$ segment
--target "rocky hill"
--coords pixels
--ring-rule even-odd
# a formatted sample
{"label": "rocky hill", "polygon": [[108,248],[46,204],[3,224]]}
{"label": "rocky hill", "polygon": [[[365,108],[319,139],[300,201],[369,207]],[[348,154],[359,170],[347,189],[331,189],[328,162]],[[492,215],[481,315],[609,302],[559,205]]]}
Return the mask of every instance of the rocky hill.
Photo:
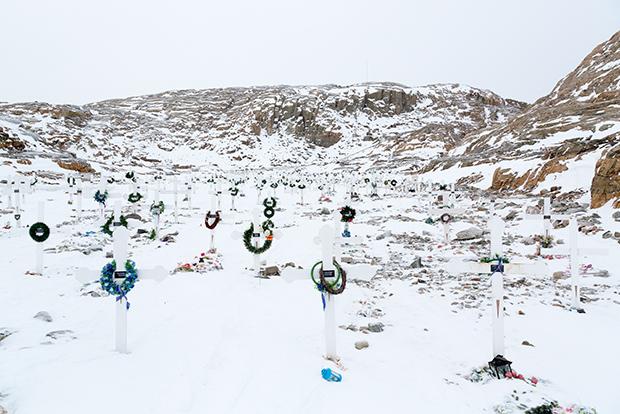
{"label": "rocky hill", "polygon": [[132,164],[155,169],[169,169],[211,164],[259,167],[350,162],[365,166],[377,165],[388,160],[393,153],[408,157],[421,164],[453,147],[469,132],[503,122],[526,108],[524,103],[504,99],[491,92],[460,85],[437,85],[415,88],[389,83],[374,83],[346,87],[334,86],[287,86],[174,91],[154,95],[104,101],[83,106],[53,105],[41,103],[0,104],[0,150],[3,156],[15,159],[46,157],[79,169],[102,168],[103,164],[121,166]]}
{"label": "rocky hill", "polygon": [[590,187],[592,207],[598,207],[610,200],[620,196],[620,111],[620,31],[596,48],[581,63],[578,67],[558,82],[554,89],[546,96],[541,98],[521,113],[501,125],[494,125],[468,134],[460,145],[426,167],[426,171],[465,166],[464,171],[472,171],[469,167],[476,166],[471,173],[471,178],[483,180],[483,176],[477,175],[482,165],[494,164],[490,187],[496,190],[519,190],[531,191],[537,188],[550,188],[561,184],[568,190]]}

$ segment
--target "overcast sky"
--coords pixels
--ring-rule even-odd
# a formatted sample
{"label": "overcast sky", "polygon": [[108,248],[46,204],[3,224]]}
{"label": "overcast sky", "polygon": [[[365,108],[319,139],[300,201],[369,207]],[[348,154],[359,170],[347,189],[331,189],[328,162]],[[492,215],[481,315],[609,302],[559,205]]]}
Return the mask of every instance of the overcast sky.
{"label": "overcast sky", "polygon": [[413,86],[435,83],[457,82],[492,90],[505,97],[531,101],[549,92],[558,80],[575,67],[595,45],[607,39],[620,28],[620,0],[308,0],[174,0],[0,0],[0,101],[42,101],[80,104],[109,98],[154,93],[172,89],[284,84],[349,84],[368,81],[393,81]]}

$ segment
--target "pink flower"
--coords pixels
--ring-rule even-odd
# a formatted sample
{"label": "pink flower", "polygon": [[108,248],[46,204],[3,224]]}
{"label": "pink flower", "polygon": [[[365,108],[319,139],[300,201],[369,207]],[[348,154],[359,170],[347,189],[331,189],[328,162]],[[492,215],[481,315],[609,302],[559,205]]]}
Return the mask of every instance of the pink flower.
{"label": "pink flower", "polygon": [[531,377],[530,381],[531,381],[532,384],[536,385],[538,383],[538,379],[535,377]]}

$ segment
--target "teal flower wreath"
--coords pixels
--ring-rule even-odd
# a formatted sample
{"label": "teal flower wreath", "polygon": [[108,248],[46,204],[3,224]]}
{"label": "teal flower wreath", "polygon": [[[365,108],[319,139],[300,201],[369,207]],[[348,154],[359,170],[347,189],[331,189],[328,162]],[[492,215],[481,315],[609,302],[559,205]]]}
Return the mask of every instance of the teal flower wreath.
{"label": "teal flower wreath", "polygon": [[134,262],[128,259],[125,264],[126,277],[123,280],[119,286],[114,280],[114,274],[116,270],[116,262],[114,261],[107,264],[102,268],[100,282],[102,289],[112,295],[116,296],[116,301],[120,301],[124,298],[126,301],[126,308],[129,309],[130,305],[126,295],[132,290],[138,279],[137,271]]}

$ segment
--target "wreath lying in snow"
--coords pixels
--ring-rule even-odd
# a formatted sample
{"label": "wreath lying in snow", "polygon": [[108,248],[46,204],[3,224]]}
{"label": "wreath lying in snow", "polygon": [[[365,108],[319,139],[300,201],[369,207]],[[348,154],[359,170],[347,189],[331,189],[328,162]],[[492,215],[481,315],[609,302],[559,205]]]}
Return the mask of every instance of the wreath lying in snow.
{"label": "wreath lying in snow", "polygon": [[272,246],[273,236],[270,231],[265,237],[265,241],[261,247],[255,247],[252,242],[252,238],[256,235],[261,235],[258,233],[254,233],[254,224],[252,223],[248,229],[243,233],[243,240],[245,248],[250,252],[254,254],[261,254],[268,250]]}
{"label": "wreath lying in snow", "polygon": [[[211,211],[208,211],[205,217],[205,221],[204,222],[206,227],[211,230],[215,229],[221,220],[220,212],[216,211],[215,213],[211,213]],[[209,219],[214,219],[213,222],[209,223]]]}
{"label": "wreath lying in snow", "polygon": [[350,206],[346,206],[340,209],[341,218],[341,222],[349,223],[353,221],[356,215],[356,210],[350,207]]}
{"label": "wreath lying in snow", "polygon": [[104,205],[105,206],[107,198],[108,198],[108,192],[106,189],[103,193],[99,190],[97,190],[94,196],[94,200],[99,203]]}
{"label": "wreath lying in snow", "polygon": [[150,208],[151,215],[155,216],[159,216],[164,213],[165,207],[163,201],[158,201],[160,202],[153,202]]}
{"label": "wreath lying in snow", "polygon": [[113,261],[105,265],[102,269],[100,279],[99,279],[102,289],[112,295],[116,296],[116,300],[119,301],[124,298],[126,301],[126,308],[129,309],[130,305],[126,296],[133,288],[138,279],[137,271],[134,262],[128,259],[125,264],[125,270],[126,274],[119,286],[115,281],[114,277],[116,270],[116,262]]}
{"label": "wreath lying in snow", "polygon": [[[331,294],[335,295],[339,294],[343,292],[346,286],[346,273],[344,270],[336,260],[333,260],[333,264],[335,268],[336,276],[336,280],[332,282],[328,282],[325,278],[325,273],[323,270],[323,261],[316,262],[311,269],[311,276],[312,280],[317,288],[321,292],[326,291]],[[315,274],[315,270],[320,264],[319,275],[319,281],[316,280]]]}
{"label": "wreath lying in snow", "polygon": [[[41,222],[37,222],[30,226],[29,233],[30,237],[36,242],[40,243],[46,241],[50,234],[50,229],[45,223]],[[17,217],[16,220],[20,220]]]}
{"label": "wreath lying in snow", "polygon": [[[109,228],[112,224],[114,219],[114,215],[111,215],[101,227],[102,231],[106,234],[112,237],[113,233],[113,231]],[[119,220],[120,224],[121,225],[127,228],[128,224],[127,219],[122,215],[121,215]]]}
{"label": "wreath lying in snow", "polygon": [[139,192],[133,192],[135,193],[130,193],[128,197],[128,201],[132,203],[136,203],[140,201],[143,197]]}

